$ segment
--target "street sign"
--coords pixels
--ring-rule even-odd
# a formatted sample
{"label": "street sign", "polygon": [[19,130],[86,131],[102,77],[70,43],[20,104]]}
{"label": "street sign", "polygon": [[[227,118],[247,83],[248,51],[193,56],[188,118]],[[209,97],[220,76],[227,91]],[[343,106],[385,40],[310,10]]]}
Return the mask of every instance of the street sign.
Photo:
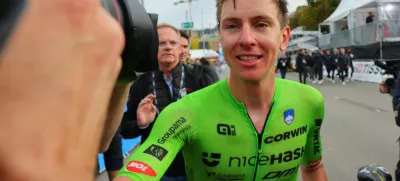
{"label": "street sign", "polygon": [[212,39],[214,39],[215,38],[214,34],[211,34],[208,36]]}
{"label": "street sign", "polygon": [[183,22],[182,25],[183,28],[186,29],[192,29],[194,27],[194,23],[192,22]]}

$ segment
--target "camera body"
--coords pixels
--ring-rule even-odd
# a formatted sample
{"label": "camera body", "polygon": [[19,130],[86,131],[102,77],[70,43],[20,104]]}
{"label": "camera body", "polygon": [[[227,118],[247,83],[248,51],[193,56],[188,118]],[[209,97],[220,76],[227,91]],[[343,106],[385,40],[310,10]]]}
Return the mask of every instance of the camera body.
{"label": "camera body", "polygon": [[[158,14],[149,14],[139,2],[138,0],[101,0],[102,5],[121,25],[124,31],[125,37],[125,46],[122,55],[122,68],[119,75],[117,83],[130,82],[137,78],[137,72],[146,72],[158,69],[158,62],[157,58],[158,46],[158,36],[157,32]],[[26,6],[26,0],[0,0],[0,53],[5,45]]]}
{"label": "camera body", "polygon": [[396,86],[397,77],[400,70],[400,60],[387,60],[389,61],[374,60],[374,64],[384,70],[383,76],[384,75],[388,75],[392,76],[392,78],[388,78],[384,80],[384,87],[386,87],[389,91],[390,95],[393,96],[394,90]]}

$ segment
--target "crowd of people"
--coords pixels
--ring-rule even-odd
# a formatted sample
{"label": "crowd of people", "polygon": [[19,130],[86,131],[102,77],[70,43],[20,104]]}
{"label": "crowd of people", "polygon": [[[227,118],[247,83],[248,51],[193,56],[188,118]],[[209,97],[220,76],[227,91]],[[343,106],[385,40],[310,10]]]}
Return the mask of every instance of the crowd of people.
{"label": "crowd of people", "polygon": [[333,49],[333,53],[331,53],[331,50],[322,50],[320,47],[317,52],[311,52],[311,54],[307,51],[303,49],[298,54],[295,61],[295,65],[294,69],[299,73],[299,82],[306,84],[308,78],[314,84],[323,84],[324,80],[324,70],[326,70],[326,78],[334,84],[337,77],[344,86],[349,80],[354,80],[353,78],[354,68],[353,64],[354,56],[352,53],[350,48],[346,50],[345,48]]}

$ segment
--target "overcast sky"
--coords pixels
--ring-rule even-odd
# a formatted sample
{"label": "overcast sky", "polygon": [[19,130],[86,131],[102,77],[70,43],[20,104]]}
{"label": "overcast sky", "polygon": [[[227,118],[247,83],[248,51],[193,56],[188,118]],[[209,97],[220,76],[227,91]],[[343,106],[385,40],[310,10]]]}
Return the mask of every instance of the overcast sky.
{"label": "overcast sky", "polygon": [[[189,8],[188,4],[186,3],[175,6],[174,3],[180,0],[144,0],[145,7],[147,12],[155,13],[159,14],[159,23],[168,23],[173,25],[177,27],[177,28],[181,28],[181,23],[186,21],[186,12]],[[215,0],[198,0],[192,3],[192,14],[194,25],[194,29],[201,29],[203,23],[203,27],[207,28],[216,26],[216,15]],[[306,4],[306,0],[289,0],[289,11],[292,12],[300,5]],[[203,19],[202,16],[202,10],[203,12]],[[248,0],[249,2],[252,0]]]}

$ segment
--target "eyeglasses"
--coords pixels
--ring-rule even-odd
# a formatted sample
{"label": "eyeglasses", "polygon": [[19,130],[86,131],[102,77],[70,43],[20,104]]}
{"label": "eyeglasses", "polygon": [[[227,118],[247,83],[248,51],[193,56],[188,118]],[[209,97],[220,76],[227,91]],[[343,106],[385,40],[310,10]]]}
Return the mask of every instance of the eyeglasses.
{"label": "eyeglasses", "polygon": [[179,41],[160,41],[159,43],[159,47],[162,48],[168,45],[166,44],[169,43],[171,47],[176,47],[181,44],[180,43]]}

